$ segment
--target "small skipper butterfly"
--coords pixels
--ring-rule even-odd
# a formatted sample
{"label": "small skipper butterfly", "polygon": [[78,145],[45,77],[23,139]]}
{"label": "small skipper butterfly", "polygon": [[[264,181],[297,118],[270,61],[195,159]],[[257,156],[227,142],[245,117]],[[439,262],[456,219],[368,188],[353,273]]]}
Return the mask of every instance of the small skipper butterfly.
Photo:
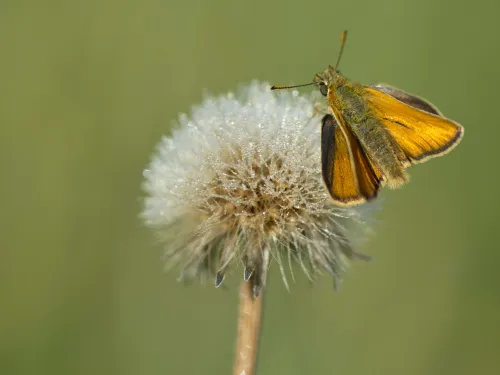
{"label": "small skipper butterfly", "polygon": [[355,205],[376,198],[381,185],[396,189],[407,182],[409,178],[405,169],[411,165],[446,154],[459,143],[465,130],[457,123],[444,117],[435,106],[423,99],[385,84],[365,85],[349,81],[337,69],[346,40],[347,32],[343,31],[340,50],[335,67],[328,66],[323,72],[316,75],[311,83],[295,86],[273,86],[271,90],[299,87],[315,84],[327,99],[328,113],[322,118],[321,143],[322,177],[332,200],[341,205]]}

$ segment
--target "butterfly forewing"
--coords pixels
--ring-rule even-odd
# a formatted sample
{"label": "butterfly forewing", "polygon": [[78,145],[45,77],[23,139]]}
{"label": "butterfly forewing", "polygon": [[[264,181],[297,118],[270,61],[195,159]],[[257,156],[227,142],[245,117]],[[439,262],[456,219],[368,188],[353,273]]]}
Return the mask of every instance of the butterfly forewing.
{"label": "butterfly forewing", "polygon": [[405,153],[412,163],[422,162],[430,158],[444,154],[453,148],[461,138],[463,134],[463,128],[458,124],[450,120],[410,105],[406,104],[392,96],[373,88],[365,87],[365,98],[368,102],[373,113],[378,119],[380,123],[389,133],[394,139],[401,150]]}
{"label": "butterfly forewing", "polygon": [[398,89],[386,84],[378,83],[371,86],[372,87],[395,98],[404,103],[421,110],[440,116],[442,116],[441,112],[432,104],[426,100],[417,96],[407,93],[402,90]]}

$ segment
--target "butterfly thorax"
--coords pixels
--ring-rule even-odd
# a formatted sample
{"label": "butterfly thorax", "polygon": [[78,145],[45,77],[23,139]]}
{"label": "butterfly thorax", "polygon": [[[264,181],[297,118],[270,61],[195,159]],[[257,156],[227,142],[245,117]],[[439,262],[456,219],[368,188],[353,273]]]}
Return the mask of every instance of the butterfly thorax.
{"label": "butterfly thorax", "polygon": [[316,75],[314,79],[315,84],[319,87],[321,93],[327,97],[328,106],[333,115],[337,117],[341,116],[346,118],[346,120],[353,121],[360,124],[364,123],[368,116],[368,108],[362,96],[363,92],[363,87],[359,84],[351,82],[329,65],[323,72]]}
{"label": "butterfly thorax", "polygon": [[[330,110],[337,110],[338,114],[342,113],[350,117],[362,114],[366,114],[366,107],[363,98],[361,97],[362,91],[361,85],[351,82],[343,76],[331,66],[328,66],[323,72],[316,75],[314,81],[319,88],[321,93],[327,97],[328,103]],[[364,117],[359,119],[359,123],[363,121]]]}

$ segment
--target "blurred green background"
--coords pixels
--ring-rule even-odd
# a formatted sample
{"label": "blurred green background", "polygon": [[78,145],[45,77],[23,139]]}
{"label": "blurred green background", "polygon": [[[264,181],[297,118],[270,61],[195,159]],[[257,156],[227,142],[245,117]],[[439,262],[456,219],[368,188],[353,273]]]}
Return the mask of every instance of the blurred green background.
{"label": "blurred green background", "polygon": [[161,250],[139,220],[142,170],[146,166],[154,147],[178,115],[200,101],[204,88],[221,94],[255,78],[277,84],[304,83],[336,59],[341,31],[348,28],[350,33],[340,70],[349,78],[365,83],[383,81],[430,99],[448,116],[463,124],[466,130],[462,145],[445,157],[411,169],[412,182],[403,189],[381,193],[382,211],[375,213],[374,234],[360,249],[376,258],[371,264],[355,263],[348,273],[340,293],[334,293],[328,276],[312,286],[301,276],[288,294],[273,267],[266,302],[259,374],[500,374],[500,231],[497,227],[500,125],[498,119],[500,49],[499,2],[490,1],[306,1],[114,1],[2,1],[0,5],[0,161],[1,165],[0,338],[0,374],[229,374],[231,370],[240,269],[231,274],[226,289],[216,291],[211,284],[184,286],[176,282],[176,273],[162,273]]}

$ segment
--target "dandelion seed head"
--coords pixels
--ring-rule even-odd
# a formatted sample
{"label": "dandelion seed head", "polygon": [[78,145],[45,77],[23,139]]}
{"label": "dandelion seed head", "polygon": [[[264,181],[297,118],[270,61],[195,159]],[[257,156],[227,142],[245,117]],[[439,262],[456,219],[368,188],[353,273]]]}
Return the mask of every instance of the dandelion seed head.
{"label": "dandelion seed head", "polygon": [[321,178],[320,134],[320,117],[314,109],[318,94],[304,96],[295,91],[272,93],[266,83],[254,82],[235,95],[231,93],[217,97],[207,95],[200,106],[194,107],[189,116],[182,114],[171,136],[162,139],[149,166],[144,172],[145,181],[143,187],[146,197],[142,217],[146,224],[154,229],[166,248],[165,256],[169,265],[181,264],[181,280],[215,275],[216,285],[221,284],[229,264],[243,263],[245,280],[255,272],[263,286],[270,258],[276,260],[286,282],[286,267],[296,260],[309,277],[314,277],[318,272],[326,271],[338,279],[347,264],[347,259],[362,256],[354,251],[348,235],[348,225],[361,221],[359,210],[335,206],[328,197]]}

